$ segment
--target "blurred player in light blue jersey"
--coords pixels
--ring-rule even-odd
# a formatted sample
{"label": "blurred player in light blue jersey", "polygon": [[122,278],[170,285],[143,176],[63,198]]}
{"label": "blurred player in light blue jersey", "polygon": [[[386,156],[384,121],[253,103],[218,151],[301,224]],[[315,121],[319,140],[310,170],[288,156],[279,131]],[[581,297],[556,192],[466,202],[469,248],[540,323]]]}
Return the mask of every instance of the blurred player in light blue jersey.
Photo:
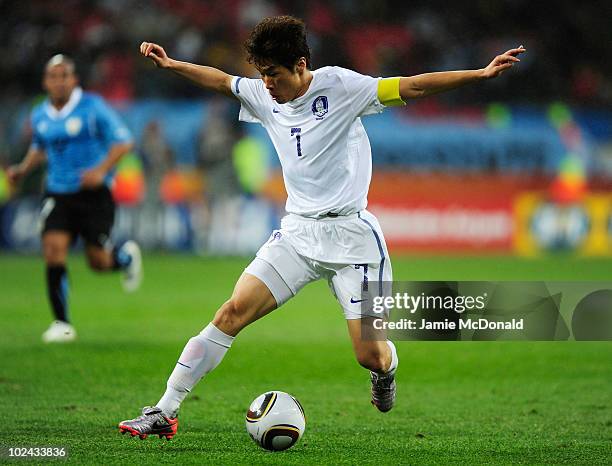
{"label": "blurred player in light blue jersey", "polygon": [[123,284],[126,291],[135,291],[142,281],[142,266],[140,250],[135,242],[129,241],[114,249],[109,238],[114,219],[115,206],[109,187],[112,180],[114,167],[121,157],[132,149],[132,136],[113,110],[99,96],[85,92],[79,87],[73,60],[63,55],[56,55],[49,60],[44,71],[43,86],[49,98],[32,110],[31,121],[33,133],[32,143],[25,157],[20,164],[10,167],[8,171],[9,179],[14,183],[46,159],[48,163],[48,175],[41,209],[42,247],[45,261],[48,295],[55,319],[43,336],[44,342],[65,342],[74,340],[76,333],[69,320],[68,307],[68,278],[66,263],[69,248],[79,235],[83,238],[89,266],[96,271],[124,271]]}

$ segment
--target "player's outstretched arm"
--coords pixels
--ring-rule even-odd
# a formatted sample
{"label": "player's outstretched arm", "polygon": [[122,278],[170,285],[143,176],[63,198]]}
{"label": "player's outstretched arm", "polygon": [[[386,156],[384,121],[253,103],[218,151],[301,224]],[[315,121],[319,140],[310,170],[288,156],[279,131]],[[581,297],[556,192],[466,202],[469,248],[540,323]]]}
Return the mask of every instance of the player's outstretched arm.
{"label": "player's outstretched arm", "polygon": [[229,96],[233,96],[231,89],[231,83],[232,77],[228,74],[222,71],[212,67],[194,64],[186,62],[175,60],[169,57],[163,48],[158,44],[147,42],[143,42],[140,46],[140,53],[144,56],[150,58],[158,67],[170,70],[181,76],[190,80],[203,88]]}
{"label": "player's outstretched arm", "polygon": [[7,175],[9,182],[14,183],[29,173],[33,169],[45,161],[46,157],[45,152],[35,147],[30,147],[24,159],[18,164],[10,166],[7,170]]}
{"label": "player's outstretched arm", "polygon": [[522,46],[517,48],[511,49],[500,55],[496,56],[488,66],[482,69],[476,70],[453,71],[429,73],[408,77],[401,77],[399,86],[400,86],[399,92],[402,100],[427,96],[449,90],[481,80],[497,77],[516,63],[520,61],[517,56],[527,50]]}

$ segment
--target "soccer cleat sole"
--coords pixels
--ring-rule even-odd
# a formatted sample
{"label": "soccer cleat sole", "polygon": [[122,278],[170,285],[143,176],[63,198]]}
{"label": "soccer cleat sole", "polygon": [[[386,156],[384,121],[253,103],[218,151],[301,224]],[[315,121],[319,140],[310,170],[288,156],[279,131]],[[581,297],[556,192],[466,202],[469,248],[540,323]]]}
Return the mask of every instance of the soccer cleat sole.
{"label": "soccer cleat sole", "polygon": [[371,399],[371,404],[377,408],[380,412],[385,413],[389,412],[393,407],[393,405],[392,405],[386,409],[382,408],[378,405],[372,400]]}
{"label": "soccer cleat sole", "polygon": [[152,434],[141,434],[135,430],[127,426],[120,425],[119,428],[121,435],[128,433],[133,437],[139,436],[140,440],[144,440],[150,435],[158,435],[160,439],[165,437],[168,441],[172,439],[175,435],[175,433]]}

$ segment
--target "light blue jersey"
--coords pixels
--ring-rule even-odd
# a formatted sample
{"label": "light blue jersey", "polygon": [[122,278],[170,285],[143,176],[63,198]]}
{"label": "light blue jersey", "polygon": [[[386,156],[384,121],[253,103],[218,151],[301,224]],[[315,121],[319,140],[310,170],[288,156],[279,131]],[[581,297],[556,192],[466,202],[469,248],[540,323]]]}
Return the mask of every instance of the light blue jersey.
{"label": "light blue jersey", "polygon": [[[45,151],[48,161],[47,191],[51,193],[74,193],[81,189],[81,177],[83,172],[98,165],[106,157],[111,146],[116,143],[130,142],[133,136],[117,115],[100,96],[84,92],[79,88],[75,88],[65,106],[59,111],[53,107],[48,99],[33,109],[31,120],[33,132],[32,147]],[[109,173],[104,181],[107,185],[111,182],[113,174]]]}

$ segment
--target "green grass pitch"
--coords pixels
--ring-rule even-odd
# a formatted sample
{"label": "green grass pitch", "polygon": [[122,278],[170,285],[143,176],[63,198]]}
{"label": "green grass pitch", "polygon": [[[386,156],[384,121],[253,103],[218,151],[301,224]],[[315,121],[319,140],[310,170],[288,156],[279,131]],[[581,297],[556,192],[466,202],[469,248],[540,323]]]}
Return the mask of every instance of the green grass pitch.
{"label": "green grass pitch", "polygon": [[[86,270],[82,256],[71,257],[71,311],[80,338],[70,346],[43,346],[39,337],[50,321],[43,284],[43,262],[38,258],[0,255],[0,309],[2,320],[0,339],[0,409],[4,426],[0,446],[68,446],[71,462],[77,464],[400,464],[547,463],[609,464],[612,460],[612,343],[563,342],[399,342],[398,400],[393,412],[381,414],[369,404],[369,376],[354,360],[342,314],[323,281],[311,285],[281,309],[246,329],[238,338],[220,367],[199,384],[181,410],[179,434],[170,442],[151,437],[145,441],[119,435],[115,425],[119,420],[136,416],[142,406],[157,402],[184,343],[210,321],[215,309],[227,298],[247,259],[206,259],[189,256],[159,255],[145,256],[146,278],[142,290],[132,295],[122,294],[116,275],[97,276]],[[557,258],[530,260],[507,258],[394,258],[394,275],[397,280],[611,280],[612,261]],[[270,389],[286,390],[302,401],[307,417],[306,433],[298,445],[284,453],[261,451],[246,434],[243,417],[252,398]]]}

